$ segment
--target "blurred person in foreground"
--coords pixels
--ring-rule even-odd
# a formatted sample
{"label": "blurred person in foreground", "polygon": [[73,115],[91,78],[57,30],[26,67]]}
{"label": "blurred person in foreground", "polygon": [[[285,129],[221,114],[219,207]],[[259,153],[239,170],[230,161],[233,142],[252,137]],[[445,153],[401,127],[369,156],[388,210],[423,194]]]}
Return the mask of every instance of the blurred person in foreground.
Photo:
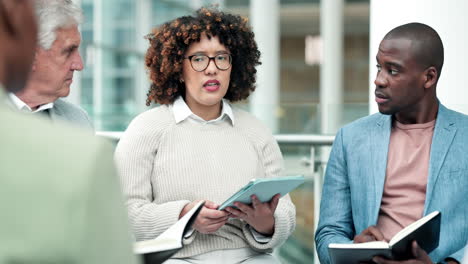
{"label": "blurred person in foreground", "polygon": [[63,120],[86,129],[93,130],[92,122],[86,112],[80,107],[61,99],[69,95],[74,72],[83,70],[83,62],[79,52],[81,38],[78,26],[82,20],[82,10],[70,0],[35,0],[34,10],[37,18],[39,31],[38,36],[38,43],[35,49],[34,61],[32,65],[32,70],[25,88],[19,91],[9,93],[9,102],[11,106],[22,112],[43,114],[54,121]]}
{"label": "blurred person in foreground", "polygon": [[52,124],[34,116],[22,115],[5,106],[6,92],[19,92],[23,88],[31,68],[37,37],[37,27],[33,11],[33,0],[0,0],[0,103],[0,118],[2,125],[0,133],[0,207],[2,212],[0,230],[0,263],[113,263],[132,264],[137,262],[131,251],[127,219],[112,159],[111,146],[86,132],[82,133],[73,128]]}
{"label": "blurred person in foreground", "polygon": [[278,194],[268,202],[262,203],[254,198],[252,205],[238,204],[238,209],[231,208],[221,211],[217,210],[219,205],[253,178],[276,177],[282,173],[283,159],[277,143],[269,130],[263,124],[248,113],[231,106],[231,103],[246,99],[255,88],[255,75],[260,55],[251,29],[244,18],[212,9],[201,8],[192,16],[184,16],[168,22],[155,29],[149,37],[150,46],[146,54],[146,63],[152,84],[148,96],[147,103],[156,102],[162,105],[145,112],[134,119],[120,140],[115,154],[132,226],[137,240],[146,240],[155,238],[178,220],[200,200],[206,201],[193,226],[193,231],[184,241],[186,245],[168,263],[279,263],[271,254],[273,249],[284,243],[295,228],[295,208],[288,195],[280,199]]}
{"label": "blurred person in foreground", "polygon": [[414,242],[412,246],[413,259],[406,261],[392,261],[376,256],[373,260],[377,263],[458,263],[462,261],[464,247],[468,237],[468,147],[468,117],[445,107],[437,98],[436,88],[444,61],[444,52],[442,40],[434,29],[422,23],[410,23],[392,29],[381,42],[376,56],[378,72],[375,81],[375,100],[378,105],[379,113],[360,119],[340,129],[336,137],[327,167],[323,188],[319,223],[316,234],[317,249],[322,264],[330,263],[328,249],[329,243],[359,243],[377,240],[388,240],[399,231],[416,220],[436,210],[441,212],[440,243],[429,255]]}

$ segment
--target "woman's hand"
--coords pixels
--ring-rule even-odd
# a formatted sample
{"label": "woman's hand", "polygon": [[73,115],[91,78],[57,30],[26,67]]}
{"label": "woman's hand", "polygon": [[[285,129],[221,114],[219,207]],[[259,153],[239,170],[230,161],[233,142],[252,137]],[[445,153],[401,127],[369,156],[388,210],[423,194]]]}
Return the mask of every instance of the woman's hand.
{"label": "woman's hand", "polygon": [[[203,234],[207,234],[215,232],[220,228],[226,223],[228,219],[230,214],[228,212],[216,210],[220,206],[213,202],[205,200],[205,203],[192,226],[192,228]],[[184,215],[197,204],[201,200],[197,200],[186,205],[183,209],[179,217],[180,219]]]}
{"label": "woman's hand", "polygon": [[276,194],[269,202],[261,203],[257,196],[253,195],[251,197],[252,201],[252,205],[247,205],[242,203],[236,202],[233,204],[239,209],[235,209],[231,207],[227,207],[225,210],[231,214],[231,217],[234,217],[242,219],[245,221],[258,232],[264,235],[271,236],[274,232],[274,223],[275,225],[274,213],[277,207],[280,198],[280,194]]}

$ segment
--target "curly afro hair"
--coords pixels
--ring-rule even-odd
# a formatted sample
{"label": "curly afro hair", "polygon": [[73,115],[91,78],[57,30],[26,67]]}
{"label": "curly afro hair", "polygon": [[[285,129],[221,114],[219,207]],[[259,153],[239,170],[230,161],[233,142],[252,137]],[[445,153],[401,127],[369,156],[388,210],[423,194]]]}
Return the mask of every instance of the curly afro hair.
{"label": "curly afro hair", "polygon": [[148,70],[151,84],[146,103],[148,106],[153,102],[161,104],[172,104],[179,95],[185,96],[185,84],[181,82],[182,76],[182,68],[185,52],[192,43],[200,41],[203,33],[209,38],[217,36],[222,44],[232,53],[232,68],[228,90],[224,98],[232,102],[246,99],[255,88],[256,74],[256,66],[260,64],[260,52],[254,39],[254,34],[247,23],[247,19],[237,15],[225,13],[213,8],[202,8],[196,11],[195,16],[184,16],[168,22],[154,29],[147,37],[149,39],[150,45],[145,56],[145,64]]}

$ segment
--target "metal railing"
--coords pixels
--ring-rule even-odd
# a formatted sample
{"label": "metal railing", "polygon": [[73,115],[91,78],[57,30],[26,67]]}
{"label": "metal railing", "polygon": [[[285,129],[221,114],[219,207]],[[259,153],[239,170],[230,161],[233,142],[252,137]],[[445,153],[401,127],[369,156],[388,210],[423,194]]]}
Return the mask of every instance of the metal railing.
{"label": "metal railing", "polygon": [[[334,140],[335,136],[333,135],[326,135],[310,134],[306,135],[290,134],[279,134],[274,136],[276,140],[277,140],[279,144],[292,144],[320,146],[328,146],[332,144]],[[119,131],[99,131],[95,134],[114,140],[119,140],[123,133]]]}
{"label": "metal railing", "polygon": [[[274,135],[279,145],[302,145],[310,147],[310,152],[308,160],[305,165],[309,166],[309,170],[313,176],[314,188],[314,219],[313,234],[314,234],[318,224],[320,207],[320,203],[323,181],[323,176],[328,158],[329,154],[328,151],[323,151],[319,160],[319,164],[321,164],[321,168],[315,168],[316,158],[316,148],[324,146],[331,146],[335,138],[335,135],[303,135],[285,134],[281,135]],[[314,248],[314,264],[320,263],[318,259],[317,253]]]}
{"label": "metal railing", "polygon": [[[323,151],[319,160],[320,168],[315,166],[317,160],[316,155],[317,147],[330,146],[332,145],[335,138],[335,135],[325,135],[311,134],[307,135],[287,134],[279,134],[274,136],[279,145],[297,145],[310,147],[309,157],[302,164],[309,167],[309,172],[313,175],[314,189],[314,223],[313,232],[314,234],[318,223],[319,215],[320,203],[323,181],[323,176],[327,160],[329,155],[328,151]],[[95,134],[99,136],[105,137],[114,141],[118,141],[124,132],[108,131],[99,131]],[[316,251],[314,249],[314,263],[319,263]]]}

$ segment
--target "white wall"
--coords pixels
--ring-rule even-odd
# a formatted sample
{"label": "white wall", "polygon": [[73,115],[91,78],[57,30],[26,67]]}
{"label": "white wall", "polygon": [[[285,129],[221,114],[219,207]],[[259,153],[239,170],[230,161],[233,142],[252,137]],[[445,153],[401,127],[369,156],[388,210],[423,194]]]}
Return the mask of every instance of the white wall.
{"label": "white wall", "polygon": [[323,42],[323,61],[320,67],[320,101],[321,123],[321,133],[326,134],[335,134],[342,124],[343,98],[343,71],[344,49],[344,17],[343,13],[344,5],[344,0],[321,0],[320,30]]}
{"label": "white wall", "polygon": [[250,2],[250,23],[254,32],[258,47],[261,53],[260,61],[263,63],[257,67],[256,91],[249,97],[250,105],[250,112],[266,124],[274,133],[278,133],[278,120],[279,98],[280,89],[279,84],[280,69],[279,65],[280,49],[279,44],[280,40],[279,17],[279,12],[280,4],[279,0],[256,0]]}
{"label": "white wall", "polygon": [[441,76],[437,88],[438,97],[444,105],[454,110],[468,114],[468,85],[465,80],[465,76],[468,75],[467,69],[468,59],[468,16],[465,14],[468,9],[468,1],[464,0],[452,0],[448,1],[440,0],[394,0],[390,1],[382,0],[371,0],[370,5],[370,86],[369,93],[370,113],[374,113],[378,111],[377,106],[374,100],[374,80],[377,72],[375,67],[376,63],[375,56],[376,56],[379,44],[385,34],[393,28],[400,25],[411,22],[418,22],[427,24],[436,30],[440,35],[444,45],[445,55],[445,60]]}

